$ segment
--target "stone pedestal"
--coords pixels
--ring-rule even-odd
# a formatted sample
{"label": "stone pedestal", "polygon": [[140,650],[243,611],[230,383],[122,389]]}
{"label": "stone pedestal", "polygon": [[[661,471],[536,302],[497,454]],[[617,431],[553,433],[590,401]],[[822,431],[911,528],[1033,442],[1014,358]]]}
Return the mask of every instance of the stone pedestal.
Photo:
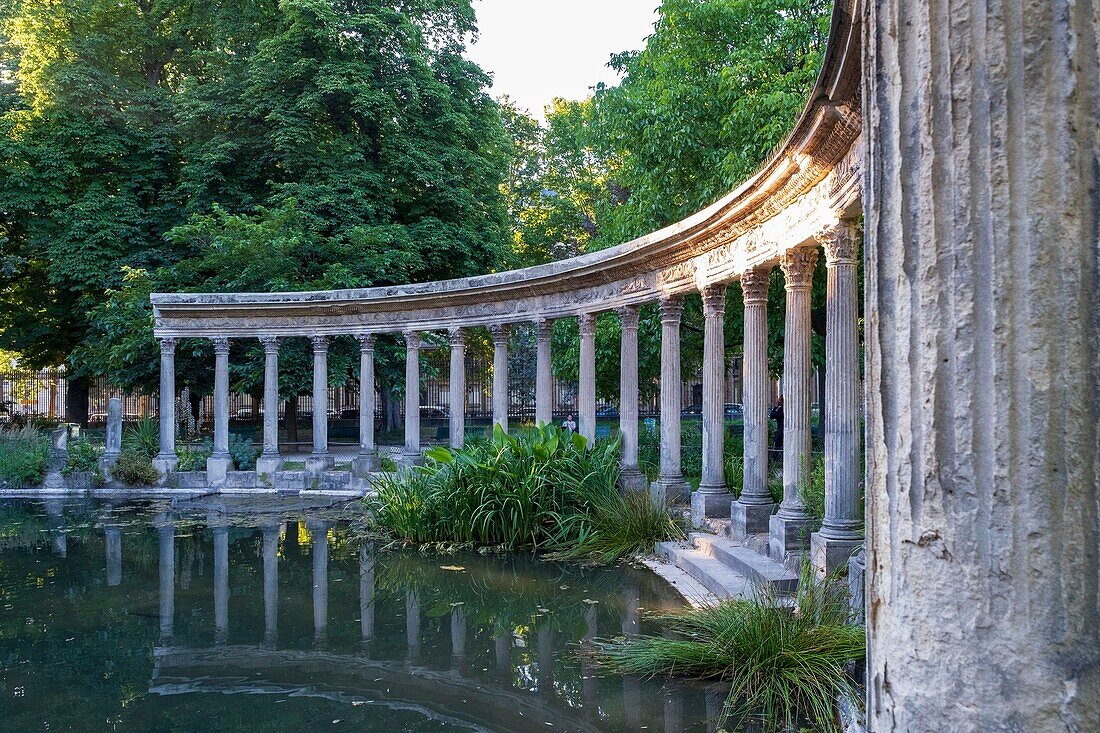
{"label": "stone pedestal", "polygon": [[381,458],[377,453],[365,454],[361,453],[352,460],[351,467],[353,476],[360,478],[367,478],[370,474],[381,470]]}
{"label": "stone pedestal", "polygon": [[310,455],[305,462],[305,469],[308,475],[312,478],[319,478],[324,471],[331,470],[334,466],[334,457],[325,453],[324,455]]}
{"label": "stone pedestal", "polygon": [[769,546],[771,558],[786,565],[793,570],[800,569],[805,556],[809,552],[811,535],[818,527],[818,521],[812,517],[800,518],[783,517],[779,514],[770,516],[769,533]]}
{"label": "stone pedestal", "polygon": [[847,570],[850,558],[863,547],[863,537],[844,539],[832,538],[821,532],[813,532],[811,536],[810,551],[810,560],[820,576],[842,569]]}
{"label": "stone pedestal", "polygon": [[693,518],[697,521],[707,518],[725,517],[730,516],[733,499],[732,495],[727,492],[712,492],[697,490],[691,494],[691,505]]}
{"label": "stone pedestal", "polygon": [[207,483],[211,486],[222,486],[225,484],[228,472],[233,470],[233,461],[232,456],[212,456],[207,459],[206,470]]}
{"label": "stone pedestal", "polygon": [[743,538],[749,535],[765,533],[769,532],[771,519],[775,505],[771,503],[761,504],[748,504],[739,500],[731,503],[731,533],[733,537]]}

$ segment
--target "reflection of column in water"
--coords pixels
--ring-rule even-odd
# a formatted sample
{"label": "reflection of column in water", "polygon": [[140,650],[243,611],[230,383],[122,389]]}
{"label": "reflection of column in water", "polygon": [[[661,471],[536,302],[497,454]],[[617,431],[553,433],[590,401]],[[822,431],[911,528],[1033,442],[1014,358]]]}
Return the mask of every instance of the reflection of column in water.
{"label": "reflection of column in water", "polygon": [[623,676],[623,700],[625,712],[625,731],[635,732],[641,729],[641,708],[642,704],[641,695],[641,683],[640,678],[633,676]]}
{"label": "reflection of column in water", "polygon": [[227,641],[228,629],[228,600],[229,596],[228,577],[228,526],[213,526],[214,544],[214,605],[215,627],[215,644],[223,644]]}
{"label": "reflection of column in water", "polygon": [[173,636],[174,618],[174,590],[175,558],[174,525],[158,517],[159,551],[159,578],[160,582],[159,597],[160,634],[162,642],[170,642]]}
{"label": "reflection of column in water", "polygon": [[107,585],[113,587],[121,584],[122,572],[122,559],[121,530],[116,526],[104,526],[105,536],[106,568],[107,576]]}
{"label": "reflection of column in water", "polygon": [[[586,655],[582,659],[582,682],[584,705],[588,709],[590,717],[595,717],[597,713],[597,680],[596,671]],[[597,634],[597,610],[595,604],[589,604],[585,612],[586,630],[583,640],[587,644],[594,640]]]}
{"label": "reflection of column in water", "polygon": [[707,687],[705,693],[705,705],[707,720],[707,729],[708,733],[715,733],[718,729],[718,722],[722,709],[725,698],[725,690],[720,684],[712,684]]}
{"label": "reflection of column in water", "polygon": [[364,642],[372,641],[374,637],[375,610],[374,601],[375,566],[374,545],[370,542],[364,542],[360,548],[360,605],[361,635]]}
{"label": "reflection of column in water", "polygon": [[683,686],[679,683],[671,680],[665,683],[663,690],[664,700],[664,733],[684,733],[684,719]]}
{"label": "reflection of column in water", "polygon": [[538,689],[540,694],[548,697],[554,695],[554,635],[548,620],[538,629],[537,639],[538,663],[539,667],[538,676]]}
{"label": "reflection of column in water", "polygon": [[629,581],[622,594],[624,609],[622,620],[622,635],[629,637],[638,636],[640,629],[640,588],[636,582]]}
{"label": "reflection of column in water", "polygon": [[419,656],[420,646],[420,601],[418,592],[414,589],[408,589],[406,597],[406,629],[409,660],[414,660]]}
{"label": "reflection of column in water", "polygon": [[465,612],[463,604],[459,604],[452,607],[451,624],[452,660],[455,667],[460,669],[465,663],[467,626]]}
{"label": "reflection of column in water", "polygon": [[307,524],[312,537],[313,569],[313,602],[315,641],[320,644],[325,640],[327,633],[328,609],[328,583],[327,579],[328,559],[328,548],[327,525],[323,522],[316,522]]}
{"label": "reflection of column in water", "polygon": [[277,641],[278,631],[278,555],[279,530],[278,526],[268,526],[263,529],[263,582],[265,627],[264,640],[266,645],[275,646]]}
{"label": "reflection of column in water", "polygon": [[63,503],[59,500],[46,500],[45,509],[50,522],[51,551],[61,557],[67,557],[67,535],[65,531],[65,521],[63,511]]}
{"label": "reflection of column in water", "polygon": [[511,682],[511,627],[502,624],[496,631],[494,639],[496,664],[496,671],[501,680],[510,686]]}

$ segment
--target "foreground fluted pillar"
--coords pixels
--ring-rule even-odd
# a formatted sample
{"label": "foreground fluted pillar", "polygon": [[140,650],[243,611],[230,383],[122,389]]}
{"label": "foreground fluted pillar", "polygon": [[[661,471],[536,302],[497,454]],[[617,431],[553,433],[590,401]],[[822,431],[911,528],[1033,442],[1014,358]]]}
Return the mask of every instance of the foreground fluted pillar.
{"label": "foreground fluted pillar", "polygon": [[620,413],[621,463],[620,484],[624,489],[640,491],[645,489],[647,485],[646,477],[639,468],[638,373],[638,336],[639,314],[637,306],[626,306],[618,309],[621,331],[620,358]]}
{"label": "foreground fluted pillar", "polygon": [[704,319],[704,343],[702,397],[702,468],[699,489],[692,496],[692,515],[698,520],[708,517],[725,517],[730,515],[733,497],[726,488],[724,473],[725,388],[724,313],[726,289],[724,284],[708,285],[702,292]]}
{"label": "foreground fluted pillar", "polygon": [[405,395],[405,440],[402,455],[402,462],[406,465],[419,465],[422,461],[420,443],[420,365],[419,361],[420,333],[415,331],[405,331],[404,336],[406,344]]}
{"label": "foreground fluted pillar", "polygon": [[233,467],[233,461],[228,449],[229,395],[229,339],[220,337],[212,339],[215,355],[214,416],[214,442],[213,451],[207,462],[207,483],[211,486],[221,486],[225,484],[227,472]]}
{"label": "foreground fluted pillar", "polygon": [[579,338],[579,372],[578,395],[578,433],[588,441],[589,447],[595,442],[596,400],[595,373],[595,314],[586,313],[578,316]]}
{"label": "foreground fluted pillar", "polygon": [[508,342],[510,330],[507,325],[496,324],[489,327],[494,346],[492,400],[493,424],[501,427],[504,432],[508,431],[509,386],[508,367]]}
{"label": "foreground fluted pillar", "polygon": [[551,345],[553,321],[544,318],[536,321],[536,424],[549,424],[553,422],[553,387],[551,349]]}
{"label": "foreground fluted pillar", "polygon": [[1100,50],[1096,2],[993,3],[963,0],[947,5],[921,0],[874,0],[864,11],[865,150],[868,521],[869,728],[875,731],[1100,731],[1100,370],[1100,194]]}
{"label": "foreground fluted pillar", "polygon": [[821,238],[826,257],[827,277],[827,313],[824,412],[825,468],[825,516],[820,530],[811,536],[811,559],[820,575],[847,568],[850,557],[863,543],[860,486],[862,472],[859,463],[860,443],[857,281],[856,240],[852,226],[842,223],[826,232]]}
{"label": "foreground fluted pillar", "polygon": [[770,545],[772,557],[793,566],[800,563],[799,556],[809,550],[810,535],[818,523],[806,510],[802,490],[810,475],[811,449],[810,418],[811,363],[810,342],[811,333],[810,314],[810,299],[813,274],[818,255],[816,246],[790,249],[783,254],[780,263],[785,279],[786,297],[783,390],[784,414],[783,473],[784,497],[777,513],[770,519]]}
{"label": "foreground fluted pillar", "polygon": [[461,449],[464,444],[465,426],[465,401],[466,397],[465,374],[465,352],[464,331],[460,328],[452,328],[450,332],[450,363],[449,386],[449,427],[450,447],[455,450]]}
{"label": "foreground fluted pillar", "polygon": [[176,419],[175,412],[175,372],[174,357],[177,340],[172,338],[162,338],[160,342],[160,355],[159,434],[160,449],[153,461],[154,467],[163,475],[175,470],[178,464],[178,460],[175,449]]}
{"label": "foreground fluted pillar", "polygon": [[380,460],[377,449],[374,430],[375,398],[375,362],[374,358],[375,336],[371,334],[359,334],[358,339],[360,346],[359,434],[359,451],[352,463],[352,474],[358,478],[367,478],[371,473],[380,470]]}
{"label": "foreground fluted pillar", "polygon": [[747,271],[740,278],[744,305],[744,336],[742,361],[744,420],[743,460],[744,470],[742,491],[731,512],[731,532],[735,538],[768,532],[770,519],[775,507],[773,498],[768,488],[769,405],[772,387],[768,369],[767,297],[771,271],[770,266]]}
{"label": "foreground fluted pillar", "polygon": [[681,463],[681,398],[680,325],[683,303],[679,296],[667,296],[660,299],[660,316],[662,325],[660,395],[660,466],[659,491],[665,502],[681,502],[688,499],[688,487],[682,474]]}
{"label": "foreground fluted pillar", "polygon": [[317,480],[324,471],[333,467],[334,459],[328,450],[328,355],[329,340],[327,336],[318,335],[311,337],[313,352],[312,428],[312,452],[306,462],[307,473]]}
{"label": "foreground fluted pillar", "polygon": [[256,462],[256,473],[270,475],[282,469],[282,459],[279,452],[278,427],[279,391],[279,371],[278,362],[281,339],[274,336],[263,336],[259,339],[264,348],[265,360],[263,435],[263,450]]}

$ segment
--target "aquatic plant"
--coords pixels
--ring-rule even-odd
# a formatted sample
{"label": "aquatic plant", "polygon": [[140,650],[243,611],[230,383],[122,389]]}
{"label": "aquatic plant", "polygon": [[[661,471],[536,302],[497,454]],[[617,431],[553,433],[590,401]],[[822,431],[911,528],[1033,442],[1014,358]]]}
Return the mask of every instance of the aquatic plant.
{"label": "aquatic plant", "polygon": [[846,587],[835,578],[819,580],[808,565],[802,573],[794,607],[768,587],[757,587],[755,599],[731,599],[709,607],[653,616],[670,632],[670,637],[646,637],[593,642],[582,651],[600,668],[611,673],[649,677],[661,675],[722,680],[730,685],[719,725],[756,722],[773,731],[796,731],[806,724],[824,733],[840,730],[837,699],[845,698],[858,705],[861,697],[847,667],[866,656],[864,627],[851,623]]}
{"label": "aquatic plant", "polygon": [[47,469],[48,459],[48,439],[31,426],[15,430],[0,431],[0,478],[15,487],[34,487],[42,483]]}

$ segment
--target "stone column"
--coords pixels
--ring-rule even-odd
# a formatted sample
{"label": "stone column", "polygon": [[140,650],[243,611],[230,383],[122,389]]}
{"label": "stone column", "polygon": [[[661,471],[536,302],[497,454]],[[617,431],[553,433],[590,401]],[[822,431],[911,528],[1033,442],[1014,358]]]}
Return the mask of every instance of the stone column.
{"label": "stone column", "polygon": [[768,532],[770,520],[775,504],[768,487],[769,404],[771,400],[772,388],[768,367],[767,299],[771,270],[770,265],[747,271],[740,277],[744,306],[744,335],[742,368],[744,417],[744,470],[742,491],[738,500],[732,505],[731,528],[733,536],[743,538],[748,535]]}
{"label": "stone column", "polygon": [[817,522],[806,510],[802,495],[802,485],[809,480],[811,455],[810,412],[811,366],[810,341],[810,299],[813,274],[818,255],[816,247],[802,247],[789,250],[782,255],[780,264],[785,277],[786,298],[783,388],[784,414],[783,471],[784,497],[778,512],[770,519],[770,548],[773,559],[785,562],[793,567],[801,562],[797,557],[809,550],[810,536]]}
{"label": "stone column", "polygon": [[595,375],[595,315],[590,313],[578,315],[578,322],[580,343],[578,397],[578,433],[588,441],[589,447],[595,442],[596,398]]}
{"label": "stone column", "polygon": [[322,645],[327,639],[328,607],[328,586],[327,575],[329,556],[328,538],[327,534],[328,526],[325,522],[310,521],[306,523],[311,535],[312,543],[313,599],[313,609],[315,636],[315,644]]}
{"label": "stone column", "polygon": [[536,424],[549,424],[553,422],[553,401],[554,403],[551,351],[551,345],[553,320],[541,318],[536,321]]}
{"label": "stone column", "polygon": [[359,451],[352,463],[352,475],[357,478],[367,478],[371,473],[380,470],[380,461],[375,440],[374,427],[375,401],[375,369],[374,356],[375,336],[371,334],[359,334],[360,352],[359,430]]}
{"label": "stone column", "polygon": [[460,669],[465,665],[466,659],[467,618],[462,604],[452,606],[450,624],[452,651],[452,662],[455,667]]}
{"label": "stone column", "polygon": [[660,299],[660,316],[662,324],[660,396],[661,419],[660,424],[660,469],[659,488],[665,502],[681,502],[688,498],[688,487],[683,477],[681,467],[681,399],[680,324],[683,302],[680,296],[665,296]]}
{"label": "stone column", "polygon": [[647,485],[646,477],[638,467],[638,332],[639,314],[637,306],[626,306],[618,309],[621,329],[620,368],[620,410],[621,464],[620,485],[627,490],[644,490]]}
{"label": "stone column", "polygon": [[414,661],[419,658],[420,648],[420,629],[421,625],[420,598],[417,590],[411,588],[406,591],[406,621],[407,655],[410,661]]}
{"label": "stone column", "polygon": [[724,517],[730,515],[733,497],[726,488],[724,473],[725,395],[724,311],[726,287],[723,283],[703,288],[702,295],[705,320],[702,397],[702,425],[703,435],[702,472],[699,490],[692,495],[692,513],[697,520],[706,517]]}
{"label": "stone column", "polygon": [[967,0],[945,5],[924,0],[875,0],[864,10],[864,162],[868,503],[868,728],[877,731],[1100,731],[1100,369],[1100,119],[1100,6],[1095,2],[991,3]]}
{"label": "stone column", "polygon": [[450,350],[449,403],[449,423],[450,447],[454,450],[461,449],[464,444],[465,422],[465,399],[466,395],[465,376],[465,349],[463,328],[452,328],[450,332]]}
{"label": "stone column", "polygon": [[274,647],[277,643],[278,631],[278,552],[279,528],[276,524],[263,527],[263,585],[264,607],[264,643],[270,647]]}
{"label": "stone column", "polygon": [[174,524],[160,516],[156,523],[158,531],[159,549],[159,615],[160,639],[162,643],[171,643],[174,633],[174,577],[175,563],[174,540]]}
{"label": "stone column", "polygon": [[826,256],[827,278],[827,313],[824,412],[825,466],[825,515],[821,529],[811,536],[811,558],[820,575],[848,566],[849,557],[861,546],[863,539],[860,488],[862,473],[859,463],[860,442],[857,283],[856,240],[851,225],[842,224],[827,231],[820,237]]}
{"label": "stone column", "polygon": [[334,465],[334,458],[328,451],[328,353],[329,337],[322,335],[311,336],[313,351],[312,429],[313,436],[312,451],[306,462],[307,474],[318,480],[322,473]]}
{"label": "stone column", "polygon": [[256,460],[256,472],[261,475],[265,474],[269,476],[282,469],[282,460],[279,450],[279,370],[278,363],[281,338],[269,335],[258,338],[264,347],[265,359],[263,437],[263,452]]}
{"label": "stone column", "polygon": [[372,641],[375,636],[375,606],[374,597],[375,575],[375,563],[374,546],[372,542],[363,542],[359,550],[360,566],[360,608],[361,638],[364,643]]}
{"label": "stone column", "polygon": [[122,401],[117,397],[112,397],[108,400],[106,422],[106,441],[105,450],[98,460],[100,469],[109,477],[121,452],[123,422]]}
{"label": "stone column", "polygon": [[108,587],[120,586],[122,578],[122,555],[121,530],[117,525],[104,525],[107,580]]}
{"label": "stone column", "polygon": [[228,434],[229,412],[229,339],[222,337],[212,338],[215,356],[214,415],[214,442],[213,451],[207,462],[207,483],[211,486],[221,486],[225,484],[227,472],[233,467],[233,460],[228,450],[229,440]]}
{"label": "stone column", "polygon": [[555,663],[554,652],[554,635],[549,620],[544,620],[537,630],[536,639],[538,670],[536,679],[538,691],[541,696],[549,698],[554,696],[554,667]]}
{"label": "stone column", "polygon": [[508,373],[508,341],[510,330],[507,325],[496,324],[489,327],[494,346],[493,375],[493,391],[492,400],[494,424],[500,426],[504,432],[508,431],[509,386]]}
{"label": "stone column", "polygon": [[160,342],[160,386],[159,407],[160,449],[153,461],[154,467],[164,475],[175,470],[178,463],[175,448],[175,376],[174,355],[177,342],[175,338],[162,338]]}
{"label": "stone column", "polygon": [[406,342],[405,440],[401,461],[406,465],[419,465],[422,461],[420,443],[420,366],[419,359],[420,333],[415,331],[407,331],[403,334]]}
{"label": "stone column", "polygon": [[228,636],[228,603],[229,595],[228,566],[228,527],[223,524],[212,526],[214,551],[214,601],[215,645],[225,644]]}

